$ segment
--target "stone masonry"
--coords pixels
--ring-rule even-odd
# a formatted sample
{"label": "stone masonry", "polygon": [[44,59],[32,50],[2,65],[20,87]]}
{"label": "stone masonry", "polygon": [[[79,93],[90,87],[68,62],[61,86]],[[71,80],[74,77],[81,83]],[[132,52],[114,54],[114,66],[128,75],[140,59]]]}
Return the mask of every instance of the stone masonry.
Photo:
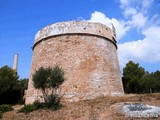
{"label": "stone masonry", "polygon": [[113,30],[102,24],[98,23],[94,23],[82,21],[71,21],[67,22],[62,22],[49,25],[40,30],[36,35],[33,47],[32,65],[28,87],[26,94],[26,99],[25,103],[28,104],[32,103],[36,100],[42,100],[42,95],[40,91],[34,88],[32,80],[32,76],[38,68],[43,67],[53,66],[57,65],[63,69],[65,73],[65,81],[61,87],[61,91],[64,95],[63,97],[64,101],[69,102],[88,99],[92,99],[98,96],[107,95],[113,95],[111,96],[120,95],[124,95],[124,93],[121,79],[119,66],[117,54],[116,35],[114,29]]}

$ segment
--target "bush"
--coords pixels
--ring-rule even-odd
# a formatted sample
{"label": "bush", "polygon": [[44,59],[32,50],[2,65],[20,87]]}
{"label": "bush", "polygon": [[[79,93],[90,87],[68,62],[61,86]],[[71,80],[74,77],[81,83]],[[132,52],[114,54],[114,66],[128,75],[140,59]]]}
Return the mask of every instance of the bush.
{"label": "bush", "polygon": [[0,119],[1,119],[3,114],[1,110],[0,113]]}
{"label": "bush", "polygon": [[17,112],[24,112],[25,113],[32,112],[35,108],[33,104],[28,104],[30,105],[26,105]]}
{"label": "bush", "polygon": [[12,111],[13,109],[13,107],[11,105],[3,104],[1,105],[0,106],[0,117],[1,119],[4,112]]}
{"label": "bush", "polygon": [[62,103],[61,105],[60,102],[61,97],[57,94],[55,95],[49,95],[48,98],[48,102],[44,103],[46,102],[42,103],[38,102],[40,101],[36,101],[32,104],[27,105],[23,105],[25,106],[23,107],[19,110],[17,111],[20,112],[27,113],[37,110],[41,108],[48,108],[53,110],[57,110],[61,108],[62,107]]}
{"label": "bush", "polygon": [[12,106],[7,104],[2,104],[4,105],[0,105],[0,111],[3,113],[8,111],[12,111],[13,109],[13,107]]}
{"label": "bush", "polygon": [[55,95],[52,94],[48,96],[48,100],[46,104],[45,103],[45,107],[50,108],[56,110],[60,109],[62,106],[62,104],[60,104],[60,99],[62,98],[58,95],[60,94],[53,94]]}
{"label": "bush", "polygon": [[42,104],[40,102],[36,101],[32,104],[27,105],[23,105],[25,106],[21,108],[18,112],[22,112],[27,113],[37,110],[41,107],[42,107]]}
{"label": "bush", "polygon": [[[62,105],[60,104],[60,100],[61,98],[59,89],[61,84],[63,83],[65,79],[64,78],[64,71],[56,65],[55,67],[51,68],[50,67],[46,68],[40,67],[33,76],[33,80],[34,86],[36,89],[40,89],[42,92],[44,101],[43,105],[45,105],[42,107],[52,108],[50,109],[58,110]],[[46,92],[47,90],[45,89],[50,89],[51,91],[51,93],[50,94]]]}
{"label": "bush", "polygon": [[13,104],[22,103],[20,104],[24,103],[23,97],[24,95],[24,91],[27,89],[28,85],[28,79],[19,79],[18,81],[19,75],[18,77],[17,72],[14,71],[11,67],[8,66],[4,66],[0,68],[0,105],[3,104]]}

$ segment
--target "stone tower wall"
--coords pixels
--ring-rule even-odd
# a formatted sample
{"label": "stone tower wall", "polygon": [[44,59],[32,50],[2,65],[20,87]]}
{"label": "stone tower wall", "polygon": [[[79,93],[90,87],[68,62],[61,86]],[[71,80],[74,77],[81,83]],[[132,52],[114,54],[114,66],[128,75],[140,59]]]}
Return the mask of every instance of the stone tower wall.
{"label": "stone tower wall", "polygon": [[123,90],[118,61],[117,54],[117,47],[115,39],[116,37],[113,33],[111,29],[99,23],[94,23],[79,21],[80,22],[72,21],[70,22],[65,22],[53,24],[46,27],[41,30],[36,34],[33,49],[32,66],[31,71],[27,93],[26,98],[26,104],[32,103],[36,100],[42,99],[42,95],[40,91],[36,90],[33,86],[32,77],[36,70],[42,66],[44,67],[53,66],[57,64],[59,66],[64,70],[65,74],[65,81],[61,87],[61,91],[64,95],[63,97],[65,101],[69,101],[69,102],[87,99],[91,99],[103,95],[122,95],[124,94]]}

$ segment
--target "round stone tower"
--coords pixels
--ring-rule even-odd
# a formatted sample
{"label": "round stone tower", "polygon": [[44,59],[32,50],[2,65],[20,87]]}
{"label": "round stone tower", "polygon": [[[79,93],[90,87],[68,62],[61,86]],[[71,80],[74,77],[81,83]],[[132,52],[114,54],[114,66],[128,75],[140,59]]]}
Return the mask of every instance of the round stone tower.
{"label": "round stone tower", "polygon": [[33,49],[32,64],[28,88],[26,95],[26,104],[32,103],[36,100],[42,100],[42,95],[40,91],[35,89],[33,85],[32,79],[32,75],[41,67],[55,66],[56,64],[64,70],[65,74],[65,81],[61,87],[61,93],[63,93],[63,99],[68,102],[88,99],[92,99],[98,96],[107,95],[123,95],[124,93],[120,73],[119,65],[117,55],[117,50],[115,28],[111,29],[102,24],[98,23],[94,23],[82,21],[71,21],[67,22],[62,22],[53,24],[47,26],[42,29],[36,34]]}

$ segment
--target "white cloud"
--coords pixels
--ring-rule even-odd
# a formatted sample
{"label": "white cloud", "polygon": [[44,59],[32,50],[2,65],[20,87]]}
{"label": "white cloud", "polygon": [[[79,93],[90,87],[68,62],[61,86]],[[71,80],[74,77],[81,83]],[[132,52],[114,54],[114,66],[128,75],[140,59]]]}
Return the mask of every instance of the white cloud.
{"label": "white cloud", "polygon": [[145,36],[144,39],[135,41],[128,42],[120,44],[118,46],[119,59],[121,67],[124,67],[126,63],[130,60],[140,61],[145,62],[159,62],[160,60],[160,46],[159,48],[160,42],[160,34],[159,36],[160,31],[160,27],[151,27],[141,32]]}
{"label": "white cloud", "polygon": [[119,59],[121,68],[123,68],[125,65],[129,60],[133,60],[137,62],[145,62],[149,63],[160,62],[160,46],[159,48],[160,42],[160,28],[159,23],[160,25],[159,18],[158,20],[159,16],[160,15],[152,14],[152,18],[148,13],[149,9],[151,8],[154,0],[120,0],[120,6],[123,12],[125,18],[123,19],[127,20],[126,23],[130,28],[131,31],[133,29],[131,28],[136,28],[138,31],[138,33],[144,35],[144,38],[139,40],[130,41],[123,43],[119,44],[118,47]]}
{"label": "white cloud", "polygon": [[95,11],[96,12],[92,13],[90,20],[87,21],[94,22],[98,22],[103,24],[111,28],[112,24],[115,26],[117,34],[117,38],[119,39],[123,37],[129,29],[129,25],[128,27],[126,23],[124,20],[118,20],[115,18],[110,18],[112,19],[109,18],[103,13]]}
{"label": "white cloud", "polygon": [[130,21],[128,21],[129,24],[134,27],[139,28],[137,29],[144,27],[147,21],[147,17],[145,17],[142,13],[139,13],[132,15],[132,17]]}
{"label": "white cloud", "polygon": [[127,6],[129,2],[129,0],[120,0],[121,7]]}
{"label": "white cloud", "polygon": [[142,8],[149,8],[152,4],[154,0],[142,0]]}
{"label": "white cloud", "polygon": [[143,10],[150,8],[152,4],[154,1],[155,0],[119,0],[120,2],[120,6],[122,9],[123,10],[127,9],[132,7],[133,8],[137,9],[139,12],[143,12]]}
{"label": "white cloud", "polygon": [[[142,61],[151,62],[160,61],[160,51],[159,47],[160,43],[160,37],[159,35],[160,31],[160,27],[155,27],[150,26],[150,27],[141,30],[141,34],[145,35],[143,36],[145,37],[141,40],[138,40],[122,43],[118,45],[118,49],[120,64],[121,67],[125,67],[123,66],[130,60]],[[93,12],[89,21],[92,22],[99,22],[108,26],[111,27],[111,23],[113,23],[116,28],[117,32],[117,35],[119,39],[126,34],[128,30],[134,27],[139,28],[144,28],[145,24],[149,22],[149,21],[142,13],[138,13],[137,14],[136,9],[132,8],[128,13],[125,13],[132,16],[131,20],[126,22],[123,20],[118,20],[114,18],[109,18],[103,13],[95,11],[94,14]]]}
{"label": "white cloud", "polygon": [[127,19],[127,23],[128,23],[130,27],[134,27],[138,29],[140,29],[144,27],[146,23],[148,18],[147,14],[149,9],[151,6],[153,2],[153,0],[120,0],[120,6],[122,9],[124,15]]}
{"label": "white cloud", "polygon": [[127,17],[131,15],[135,15],[137,12],[138,11],[134,8],[130,7],[131,8],[126,8],[126,10],[124,12],[124,16]]}
{"label": "white cloud", "polygon": [[98,12],[97,11],[93,12],[89,21],[94,22],[99,22],[108,26],[111,27],[111,23],[113,23],[116,29],[118,38],[119,39],[126,35],[129,30],[136,30],[139,32],[136,34],[141,34],[145,37],[144,38],[132,40],[131,42],[128,38],[128,42],[118,44],[118,52],[120,64],[121,68],[123,68],[128,61],[132,60],[136,62],[143,62],[152,63],[156,62],[160,63],[160,34],[160,24],[159,20],[160,16],[157,14],[153,14],[149,16],[148,12],[149,10],[152,6],[154,0],[120,0],[120,6],[122,10],[123,16],[124,14],[124,19],[119,20],[115,18],[108,18],[104,13]]}
{"label": "white cloud", "polygon": [[111,20],[108,18],[107,18],[105,14],[100,12],[95,11],[95,12],[91,14],[91,17],[89,21],[92,22],[98,22],[106,25],[110,25],[111,24]]}

